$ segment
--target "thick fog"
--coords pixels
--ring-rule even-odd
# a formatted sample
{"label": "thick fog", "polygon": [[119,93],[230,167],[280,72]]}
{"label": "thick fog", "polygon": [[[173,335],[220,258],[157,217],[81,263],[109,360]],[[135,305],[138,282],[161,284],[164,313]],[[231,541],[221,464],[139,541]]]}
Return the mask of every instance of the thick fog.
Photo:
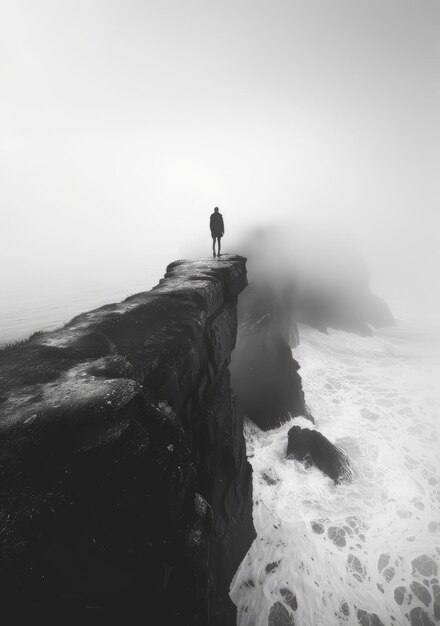
{"label": "thick fog", "polygon": [[184,255],[210,254],[209,214],[218,205],[225,219],[224,251],[240,253],[239,242],[257,224],[280,224],[293,230],[298,223],[319,231],[321,237],[342,236],[360,251],[371,271],[374,289],[389,301],[404,302],[429,313],[439,309],[439,219],[440,4],[435,0],[304,1],[294,0],[61,0],[3,0],[0,10],[0,177],[2,297],[6,309],[14,297],[26,308],[26,294],[48,294],[63,301],[85,290],[118,285],[118,295],[153,286],[169,262]]}

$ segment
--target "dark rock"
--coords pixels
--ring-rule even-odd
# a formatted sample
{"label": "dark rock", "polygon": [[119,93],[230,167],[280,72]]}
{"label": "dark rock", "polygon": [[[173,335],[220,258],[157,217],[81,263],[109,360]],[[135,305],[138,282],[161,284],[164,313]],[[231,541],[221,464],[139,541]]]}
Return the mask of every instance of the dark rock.
{"label": "dark rock", "polygon": [[287,457],[315,466],[337,483],[343,480],[351,479],[352,475],[348,458],[342,450],[328,440],[318,431],[298,426],[293,426],[288,433]]}
{"label": "dark rock", "polygon": [[178,626],[235,625],[235,610],[228,593],[232,577],[253,541],[251,469],[247,461],[241,414],[237,414],[230,387],[228,366],[236,335],[236,298],[246,284],[245,259],[225,256],[218,261],[176,262],[169,266],[165,277],[155,289],[76,317],[62,329],[35,335],[21,344],[0,351],[0,446],[2,546],[0,556],[0,579],[3,616],[8,607],[32,607],[33,616],[46,616],[55,609],[60,622],[73,611],[80,615],[91,607],[95,616],[160,615],[160,623]]}
{"label": "dark rock", "polygon": [[239,301],[239,324],[237,346],[233,353],[231,367],[232,386],[237,395],[239,410],[264,430],[277,427],[292,416],[309,415],[304,398],[298,364],[293,358],[289,342],[290,338],[289,329],[293,326],[292,313],[287,304],[278,300],[279,296],[269,285],[257,285],[243,293]]}

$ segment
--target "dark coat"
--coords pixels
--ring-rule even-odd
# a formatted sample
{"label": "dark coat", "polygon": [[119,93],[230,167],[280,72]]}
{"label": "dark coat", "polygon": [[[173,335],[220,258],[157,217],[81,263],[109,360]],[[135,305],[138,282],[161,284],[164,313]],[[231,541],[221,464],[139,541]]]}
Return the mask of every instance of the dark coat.
{"label": "dark coat", "polygon": [[212,237],[222,237],[224,233],[224,224],[222,214],[213,212],[210,217],[210,228]]}

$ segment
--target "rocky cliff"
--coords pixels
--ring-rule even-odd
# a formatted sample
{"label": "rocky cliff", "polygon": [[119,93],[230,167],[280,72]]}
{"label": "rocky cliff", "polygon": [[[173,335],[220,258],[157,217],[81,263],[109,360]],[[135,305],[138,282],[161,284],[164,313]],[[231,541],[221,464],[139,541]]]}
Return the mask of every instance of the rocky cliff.
{"label": "rocky cliff", "polygon": [[170,265],[163,280],[153,290],[78,316],[60,330],[32,336],[27,342],[0,351],[0,409],[1,533],[0,584],[3,611],[31,608],[34,616],[82,614],[160,616],[160,624],[233,626],[236,613],[227,593],[231,579],[253,540],[251,471],[246,456],[241,414],[237,414],[230,386],[228,366],[235,343],[237,327],[237,297],[246,285],[245,259],[226,256],[217,261],[177,262]]}
{"label": "rocky cliff", "polygon": [[275,428],[292,417],[302,415],[310,417],[305,402],[301,378],[299,374],[300,364],[292,357],[292,348],[299,344],[298,331],[294,317],[294,300],[289,289],[284,291],[276,289],[268,282],[255,282],[241,295],[239,303],[239,326],[237,346],[233,354],[231,366],[232,384],[234,390],[237,394],[238,408],[241,414],[245,415],[264,430]]}

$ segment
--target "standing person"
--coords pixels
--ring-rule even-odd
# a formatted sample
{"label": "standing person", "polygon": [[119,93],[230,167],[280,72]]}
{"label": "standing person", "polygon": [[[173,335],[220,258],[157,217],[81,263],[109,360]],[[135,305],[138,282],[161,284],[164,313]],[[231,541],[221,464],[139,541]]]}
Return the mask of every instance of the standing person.
{"label": "standing person", "polygon": [[216,258],[215,245],[217,239],[218,245],[218,252],[217,256],[220,257],[221,243],[221,238],[224,234],[224,224],[222,215],[219,211],[218,207],[215,207],[214,212],[210,217],[210,226],[211,234],[213,241],[213,257]]}

